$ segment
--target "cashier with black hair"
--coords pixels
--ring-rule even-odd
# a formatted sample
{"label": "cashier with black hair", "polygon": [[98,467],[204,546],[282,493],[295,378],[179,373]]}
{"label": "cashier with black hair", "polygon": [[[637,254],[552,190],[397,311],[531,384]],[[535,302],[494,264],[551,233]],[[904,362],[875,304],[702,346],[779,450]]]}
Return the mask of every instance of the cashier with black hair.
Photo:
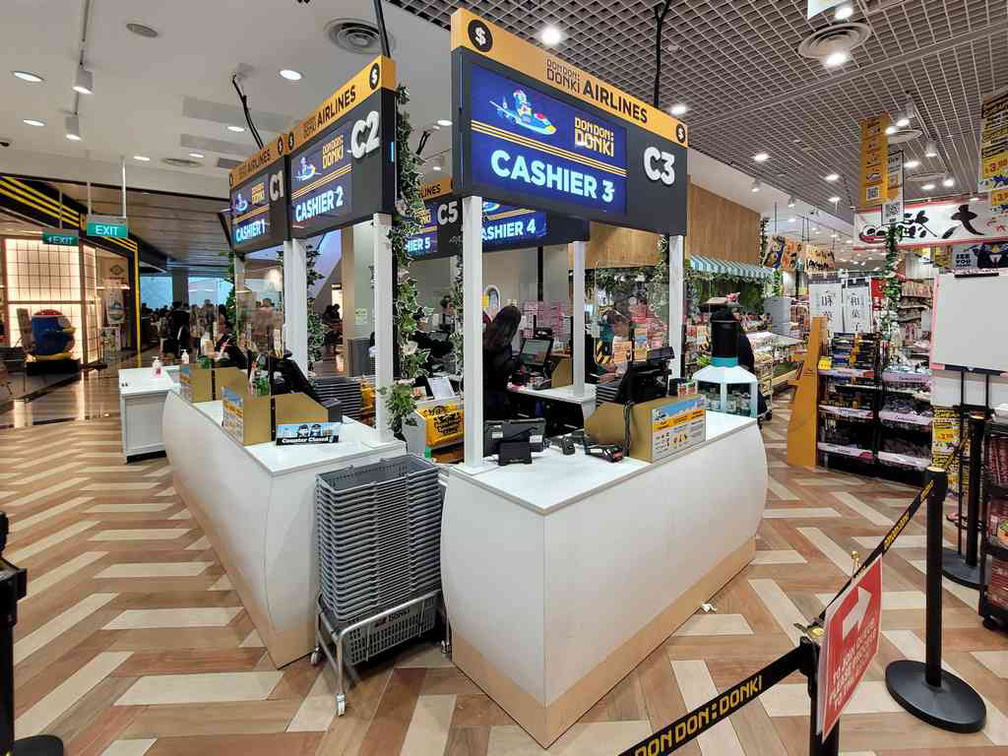
{"label": "cashier with black hair", "polygon": [[508,391],[508,384],[518,365],[518,358],[513,353],[512,342],[518,330],[521,320],[521,312],[514,305],[508,305],[500,310],[483,332],[483,370],[484,416],[485,420],[500,420],[509,419],[511,415]]}

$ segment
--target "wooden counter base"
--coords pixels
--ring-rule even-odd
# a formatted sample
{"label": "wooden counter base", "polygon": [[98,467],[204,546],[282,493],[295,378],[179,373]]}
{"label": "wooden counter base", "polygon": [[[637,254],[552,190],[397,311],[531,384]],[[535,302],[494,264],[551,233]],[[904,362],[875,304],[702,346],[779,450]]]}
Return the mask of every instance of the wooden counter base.
{"label": "wooden counter base", "polygon": [[649,623],[577,682],[549,706],[543,706],[487,660],[458,633],[452,633],[452,661],[505,710],[545,748],[552,743],[645,658],[663,643],[693,614],[701,603],[716,593],[750,562],[755,552],[755,538],[750,540],[728,556],[666,608]]}

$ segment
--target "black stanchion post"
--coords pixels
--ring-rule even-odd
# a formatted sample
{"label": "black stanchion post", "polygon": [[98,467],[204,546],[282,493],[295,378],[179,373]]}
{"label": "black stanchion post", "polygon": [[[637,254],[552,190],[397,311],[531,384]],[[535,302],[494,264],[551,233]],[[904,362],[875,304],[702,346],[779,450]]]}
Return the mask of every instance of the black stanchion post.
{"label": "black stanchion post", "polygon": [[[951,580],[971,588],[980,589],[980,569],[978,561],[978,526],[980,505],[985,417],[982,413],[974,413],[969,416],[968,429],[970,438],[969,471],[969,487],[966,516],[965,550],[964,554],[954,549],[944,549],[942,553],[942,573]],[[959,473],[960,487],[962,484],[962,473],[961,468]],[[960,520],[959,528],[963,528]]]}
{"label": "black stanchion post", "polygon": [[939,467],[932,466],[927,469],[927,479],[931,487],[927,497],[926,532],[927,555],[926,594],[925,662],[902,660],[891,663],[886,669],[886,686],[893,698],[906,710],[920,719],[936,727],[955,732],[969,733],[981,730],[986,720],[986,708],[984,702],[968,683],[941,668],[942,602],[941,566],[942,562],[942,518],[948,483],[947,473]]}
{"label": "black stanchion post", "polygon": [[801,637],[800,644],[806,651],[800,670],[807,678],[807,688],[810,699],[809,756],[839,756],[839,734],[840,726],[839,721],[834,727],[829,736],[824,740],[820,738],[817,725],[818,715],[818,670],[820,647],[807,637]]}

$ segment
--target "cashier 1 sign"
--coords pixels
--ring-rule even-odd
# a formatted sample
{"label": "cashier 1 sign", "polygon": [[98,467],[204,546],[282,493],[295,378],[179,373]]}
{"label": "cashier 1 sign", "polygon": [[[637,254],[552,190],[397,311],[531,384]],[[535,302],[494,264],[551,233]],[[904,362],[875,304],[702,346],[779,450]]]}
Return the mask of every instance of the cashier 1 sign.
{"label": "cashier 1 sign", "polygon": [[633,97],[461,8],[451,17],[454,128],[453,145],[455,191],[463,196],[477,195],[511,205],[548,210],[563,215],[674,235],[686,233],[687,127],[667,113]]}

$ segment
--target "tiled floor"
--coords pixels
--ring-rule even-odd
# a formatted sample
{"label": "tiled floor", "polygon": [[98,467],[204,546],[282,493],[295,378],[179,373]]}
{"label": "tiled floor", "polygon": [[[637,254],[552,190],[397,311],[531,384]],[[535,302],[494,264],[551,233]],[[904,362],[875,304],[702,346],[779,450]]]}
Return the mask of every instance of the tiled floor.
{"label": "tiled floor", "polygon": [[[0,506],[13,521],[6,557],[29,569],[29,596],[20,604],[15,647],[16,725],[19,736],[48,731],[65,739],[70,754],[91,756],[313,754],[449,754],[453,756],[541,753],[529,736],[430,644],[415,645],[373,668],[350,691],[347,715],[336,719],[329,675],[302,660],[276,671],[203,533],[172,490],[166,459],[120,465],[118,420],[93,409],[113,407],[115,396],[99,383],[93,392],[85,384],[51,396],[63,411],[100,418],[0,432]],[[852,549],[866,553],[913,495],[910,488],[842,474],[789,469],[783,461],[787,411],[779,411],[765,430],[772,481],[754,562],[713,599],[717,614],[698,613],[609,693],[549,750],[561,754],[615,754],[788,650],[799,636],[793,624],[814,616],[845,579]],[[879,654],[842,721],[842,752],[883,756],[991,756],[1008,752],[1008,638],[983,629],[973,607],[976,594],[946,582],[944,620],[945,662],[986,697],[990,715],[984,733],[958,736],[931,728],[898,709],[885,690],[882,671],[891,660],[923,655],[923,534],[920,514],[884,561],[883,637]],[[691,755],[797,756],[806,753],[807,703],[803,678],[795,675],[679,751]]]}

